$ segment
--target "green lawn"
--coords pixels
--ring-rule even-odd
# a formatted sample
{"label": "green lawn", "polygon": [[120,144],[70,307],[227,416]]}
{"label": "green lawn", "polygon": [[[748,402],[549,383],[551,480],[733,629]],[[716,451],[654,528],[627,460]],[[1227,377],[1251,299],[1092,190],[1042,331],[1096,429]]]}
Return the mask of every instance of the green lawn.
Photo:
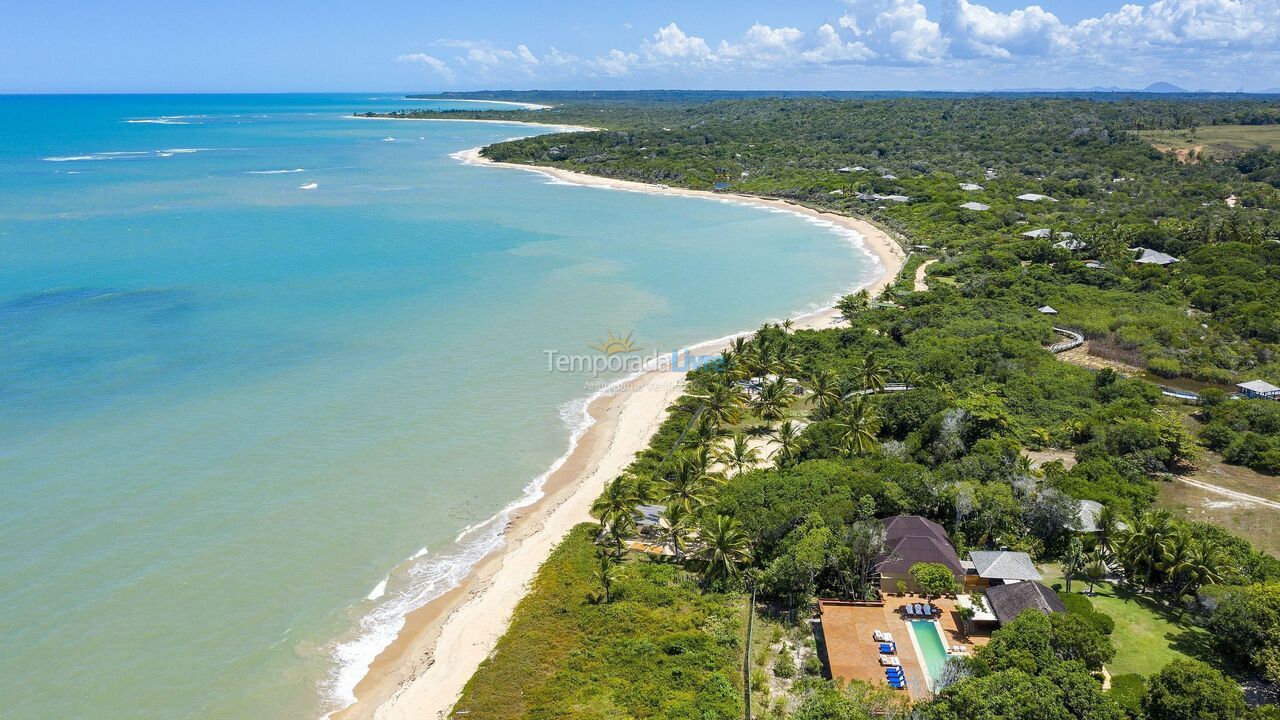
{"label": "green lawn", "polygon": [[[1106,666],[1113,675],[1133,673],[1150,676],[1172,660],[1189,658],[1212,661],[1213,651],[1209,646],[1208,632],[1183,622],[1180,611],[1167,608],[1153,598],[1133,593],[1123,587],[1101,583],[1095,586],[1095,595],[1090,597],[1095,609],[1112,617],[1115,621],[1115,630],[1111,637],[1117,651],[1115,659]],[[1042,566],[1045,584],[1051,586],[1062,581],[1061,569],[1056,565]],[[1084,593],[1088,584],[1076,579],[1072,583],[1072,592]]]}
{"label": "green lawn", "polygon": [[1221,125],[1197,127],[1194,132],[1190,130],[1168,130],[1146,131],[1140,134],[1154,145],[1164,148],[1190,149],[1199,148],[1208,157],[1236,155],[1256,147],[1266,147],[1273,150],[1280,149],[1280,126],[1270,125]]}

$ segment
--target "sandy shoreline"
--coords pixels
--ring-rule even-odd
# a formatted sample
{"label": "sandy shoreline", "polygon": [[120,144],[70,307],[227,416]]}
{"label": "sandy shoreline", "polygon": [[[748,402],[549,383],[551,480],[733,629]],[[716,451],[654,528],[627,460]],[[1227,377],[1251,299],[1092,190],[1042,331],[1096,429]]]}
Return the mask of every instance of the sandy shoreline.
{"label": "sandy shoreline", "polygon": [[[683,373],[655,370],[631,379],[611,393],[596,398],[587,408],[594,421],[561,467],[547,477],[540,500],[511,514],[503,548],[479,561],[461,585],[408,615],[398,638],[377,657],[355,690],[357,703],[333,715],[344,720],[436,720],[446,717],[479,664],[490,654],[505,631],[513,611],[544,560],[574,525],[590,519],[588,510],[606,482],[617,476],[647,444],[666,416],[666,410],[683,392]],[[559,169],[492,162],[479,155],[479,148],[455,154],[463,162],[541,173],[571,184],[734,201],[781,209],[826,221],[861,234],[864,248],[879,260],[884,274],[867,288],[874,294],[893,281],[905,258],[899,245],[881,229],[866,221],[781,201],[739,195],[660,187],[636,182],[596,177]],[[830,307],[796,319],[795,329],[832,328],[839,313]],[[718,352],[728,345],[728,337],[699,345],[696,349],[704,353]]]}

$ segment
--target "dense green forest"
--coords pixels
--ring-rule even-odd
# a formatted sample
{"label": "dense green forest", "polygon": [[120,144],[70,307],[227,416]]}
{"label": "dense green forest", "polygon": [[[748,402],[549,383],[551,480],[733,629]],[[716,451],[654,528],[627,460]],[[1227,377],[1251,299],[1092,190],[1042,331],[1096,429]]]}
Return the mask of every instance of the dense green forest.
{"label": "dense green forest", "polygon": [[[1139,99],[1070,97],[730,98],[666,97],[661,101],[528,96],[503,98],[560,103],[553,110],[482,114],[593,126],[603,131],[546,135],[490,146],[487,157],[648,182],[776,197],[870,218],[932,257],[927,292],[899,282],[874,303],[862,293],[843,300],[844,326],[818,332],[768,325],[690,377],[690,389],[628,473],[611,483],[594,508],[600,523],[577,531],[548,565],[497,654],[475,676],[458,708],[492,708],[486,717],[729,718],[753,702],[752,716],[809,720],[911,717],[946,719],[1275,718],[1275,705],[1246,706],[1241,682],[1280,683],[1280,561],[1219,527],[1174,516],[1154,506],[1159,483],[1194,470],[1208,452],[1264,473],[1280,473],[1280,401],[1229,399],[1232,383],[1257,378],[1280,384],[1280,195],[1273,183],[1274,154],[1183,161],[1153,148],[1137,134],[1143,129],[1277,122],[1280,103],[1226,98]],[[1013,547],[1060,571],[1066,614],[1023,614],[966,661],[954,661],[933,696],[912,706],[882,689],[825,680],[809,618],[815,597],[875,598],[870,561],[884,549],[881,518],[907,512],[941,522],[959,551]],[[670,551],[659,559],[629,551],[641,502],[665,505],[656,541]],[[1079,367],[1050,354],[1057,324],[1087,337],[1091,353],[1120,369]],[[537,668],[502,661],[545,645],[565,626],[586,633]],[[1078,533],[1078,501],[1102,502],[1098,533]],[[743,636],[740,613],[750,590],[756,594],[756,640]],[[1198,391],[1202,403],[1190,407],[1161,395],[1161,383]],[[1169,265],[1135,264],[1138,247],[1178,258]],[[597,621],[650,614],[663,620],[598,628]],[[1105,666],[1123,668],[1103,691],[1098,672]],[[539,629],[537,615],[553,605],[559,621]],[[724,652],[741,658],[746,672],[731,674]],[[554,709],[528,698],[574,697]],[[774,378],[747,394],[745,378]],[[888,383],[904,383],[909,391],[881,393]],[[1061,458],[1036,463],[1034,452]]]}

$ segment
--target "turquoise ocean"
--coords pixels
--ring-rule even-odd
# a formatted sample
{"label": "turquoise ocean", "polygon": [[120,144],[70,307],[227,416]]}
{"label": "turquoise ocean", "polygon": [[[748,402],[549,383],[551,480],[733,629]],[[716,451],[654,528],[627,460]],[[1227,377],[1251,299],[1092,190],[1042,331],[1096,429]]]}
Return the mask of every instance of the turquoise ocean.
{"label": "turquoise ocean", "polygon": [[502,124],[357,120],[352,111],[463,105],[360,93],[356,95],[0,96],[0,704],[0,716],[19,718],[315,718],[344,705],[372,657],[393,638],[405,614],[455,585],[480,556],[501,546],[502,510],[527,501],[582,426],[590,377],[548,371],[547,352],[587,353],[611,331],[662,352],[814,309],[875,276],[879,268],[850,235],[794,214],[735,203],[578,187],[534,173],[462,164],[453,152],[548,129]]}

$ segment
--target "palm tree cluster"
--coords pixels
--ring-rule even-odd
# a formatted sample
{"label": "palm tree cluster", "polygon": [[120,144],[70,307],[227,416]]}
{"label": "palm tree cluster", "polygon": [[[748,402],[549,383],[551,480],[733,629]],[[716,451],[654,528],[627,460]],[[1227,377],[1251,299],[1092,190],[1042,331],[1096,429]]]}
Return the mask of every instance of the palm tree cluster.
{"label": "palm tree cluster", "polygon": [[[710,371],[692,374],[690,390],[682,401],[693,417],[652,476],[625,475],[610,482],[591,508],[599,523],[597,538],[601,565],[598,574],[604,600],[609,599],[618,561],[625,555],[627,540],[638,535],[639,505],[662,504],[655,535],[676,562],[692,561],[709,583],[736,581],[751,560],[750,543],[737,519],[707,511],[727,477],[750,471],[767,459],[753,436],[766,435],[774,447],[766,457],[780,467],[796,462],[804,451],[803,423],[790,418],[800,388],[811,397],[812,418],[836,421],[845,450],[851,455],[864,455],[875,451],[881,420],[871,395],[884,390],[890,370],[875,352],[866,353],[849,378],[842,379],[827,368],[804,374],[790,321],[762,326],[751,338],[736,338]],[[741,427],[747,417],[760,424],[746,429]]]}
{"label": "palm tree cluster", "polygon": [[1100,529],[1094,550],[1087,554],[1081,553],[1077,543],[1073,542],[1064,559],[1064,570],[1068,571],[1068,582],[1072,574],[1081,574],[1089,581],[1089,590],[1113,568],[1120,571],[1128,582],[1145,593],[1154,590],[1164,592],[1175,601],[1209,584],[1219,583],[1229,570],[1225,549],[1214,539],[1196,537],[1186,525],[1175,522],[1168,511],[1149,511],[1122,524],[1105,507],[1098,524]]}

